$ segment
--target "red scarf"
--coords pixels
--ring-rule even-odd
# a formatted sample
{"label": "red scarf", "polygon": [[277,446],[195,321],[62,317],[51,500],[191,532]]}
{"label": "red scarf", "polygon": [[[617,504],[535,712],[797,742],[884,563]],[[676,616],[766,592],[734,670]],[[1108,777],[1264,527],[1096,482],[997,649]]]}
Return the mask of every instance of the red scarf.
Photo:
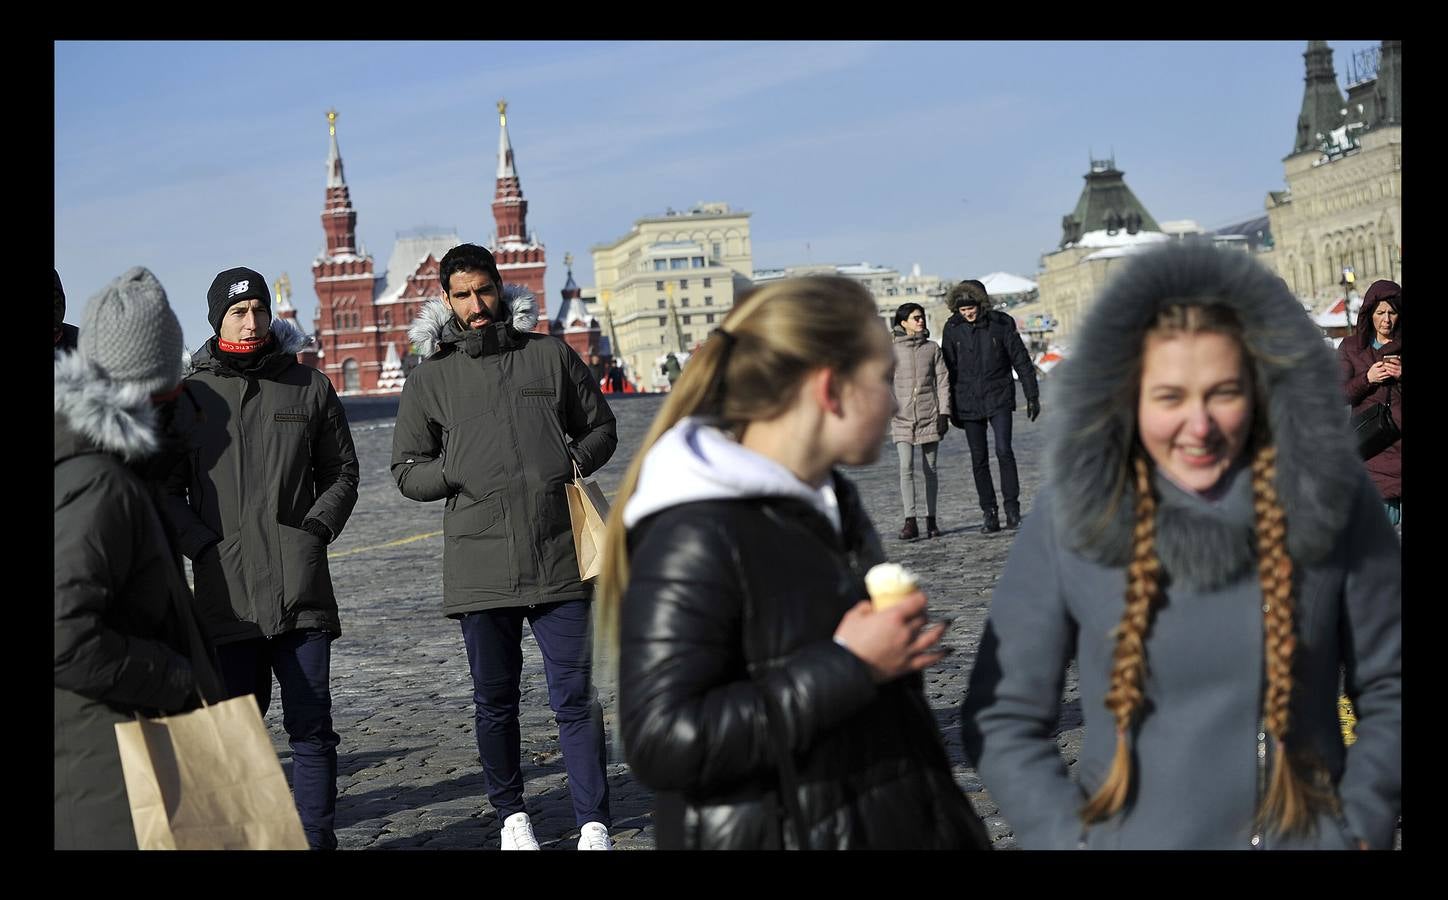
{"label": "red scarf", "polygon": [[219,349],[224,352],[236,354],[250,354],[262,349],[270,343],[270,334],[264,340],[246,343],[233,343],[219,337],[217,339]]}

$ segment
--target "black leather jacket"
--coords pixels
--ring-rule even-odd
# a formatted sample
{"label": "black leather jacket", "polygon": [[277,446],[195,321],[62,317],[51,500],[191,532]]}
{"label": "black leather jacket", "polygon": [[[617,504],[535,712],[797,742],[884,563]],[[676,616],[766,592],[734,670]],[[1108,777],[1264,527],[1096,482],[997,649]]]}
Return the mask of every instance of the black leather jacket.
{"label": "black leather jacket", "polygon": [[[659,849],[749,849],[797,847],[801,819],[809,848],[987,848],[985,831],[956,784],[919,674],[877,686],[863,662],[831,639],[844,612],[867,595],[861,573],[883,558],[879,541],[850,482],[835,474],[845,536],[841,539],[822,515],[800,500],[762,497],[695,502],[667,509],[640,522],[630,533],[631,574],[621,613],[620,715],[627,760],[640,781],[657,792],[656,830]],[[783,781],[794,785],[793,804],[779,790]],[[792,773],[781,779],[782,757]]]}

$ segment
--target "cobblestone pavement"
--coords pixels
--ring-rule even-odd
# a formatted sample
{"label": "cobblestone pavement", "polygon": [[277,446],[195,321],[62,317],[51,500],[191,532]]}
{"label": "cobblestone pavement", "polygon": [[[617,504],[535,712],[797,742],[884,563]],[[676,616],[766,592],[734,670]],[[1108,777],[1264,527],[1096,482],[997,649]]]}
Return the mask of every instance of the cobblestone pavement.
{"label": "cobblestone pavement", "polygon": [[[331,648],[334,725],[341,737],[336,823],[340,849],[497,849],[499,822],[488,801],[473,734],[470,674],[458,624],[441,615],[442,503],[421,504],[401,497],[388,472],[396,401],[347,404],[361,464],[360,498],[345,531],[330,548],[332,578],[340,603],[343,633]],[[938,452],[940,538],[906,543],[895,539],[902,522],[895,451],[886,444],[876,464],[850,470],[892,557],[918,573],[934,614],[956,620],[945,640],[957,652],[927,672],[927,695],[940,723],[956,774],[999,849],[1015,847],[1010,827],[962,757],[958,713],[984,625],[990,592],[1005,563],[1014,532],[982,535],[964,434],[952,429]],[[538,838],[545,849],[574,849],[578,835],[538,648],[525,628],[521,712],[525,796]],[[616,845],[620,850],[653,848],[652,793],[635,781],[616,751],[610,750],[609,779]],[[596,477],[611,497],[663,398],[647,395],[616,400],[620,444],[612,460]],[[1030,423],[1022,412],[1016,416],[1014,441],[1026,514],[1041,480],[1042,425]],[[1068,678],[1059,740],[1071,764],[1079,750],[1080,718],[1073,672]],[[274,701],[266,718],[285,768],[290,772],[290,753],[282,727],[280,703]],[[602,694],[610,740],[614,739],[615,697]],[[1049,395],[1042,392],[1046,417],[1051,414]]]}

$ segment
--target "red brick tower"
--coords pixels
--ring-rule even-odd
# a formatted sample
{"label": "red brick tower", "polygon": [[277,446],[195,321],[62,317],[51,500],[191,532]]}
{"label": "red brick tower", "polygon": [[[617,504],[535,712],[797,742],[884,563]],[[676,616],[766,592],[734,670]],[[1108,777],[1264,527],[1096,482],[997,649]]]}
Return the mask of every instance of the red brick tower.
{"label": "red brick tower", "polygon": [[325,249],[313,262],[314,288],[319,302],[314,339],[321,345],[320,366],[340,394],[353,394],[375,390],[383,360],[383,350],[375,339],[374,266],[372,258],[359,248],[356,238],[356,216],[345,181],[335,128],[337,112],[328,110],[330,145],[325,205],[321,217],[326,240]]}
{"label": "red brick tower", "polygon": [[492,249],[503,281],[527,287],[536,296],[538,320],[534,330],[543,334],[550,331],[544,283],[546,268],[546,248],[526,229],[527,203],[522,191],[507,128],[506,101],[500,100],[497,105],[500,117],[500,135],[495,195],[492,205],[496,228]]}

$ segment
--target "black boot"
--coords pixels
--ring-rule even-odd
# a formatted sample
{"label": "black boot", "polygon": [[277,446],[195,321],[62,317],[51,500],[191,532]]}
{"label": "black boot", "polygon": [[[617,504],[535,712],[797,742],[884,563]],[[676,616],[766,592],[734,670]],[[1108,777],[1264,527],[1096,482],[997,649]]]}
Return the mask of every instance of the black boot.
{"label": "black boot", "polygon": [[980,528],[980,532],[986,534],[997,532],[1001,530],[1001,525],[998,516],[998,511],[993,508],[984,511],[984,522]]}
{"label": "black boot", "polygon": [[941,533],[937,526],[936,519],[933,515],[926,518],[926,538],[933,538],[940,537]]}
{"label": "black boot", "polygon": [[1005,526],[1008,529],[1016,529],[1019,527],[1021,520],[1019,505],[1008,505],[1005,511],[1006,515]]}
{"label": "black boot", "polygon": [[899,539],[906,541],[913,541],[919,537],[919,533],[915,517],[906,517],[905,524],[899,534]]}

